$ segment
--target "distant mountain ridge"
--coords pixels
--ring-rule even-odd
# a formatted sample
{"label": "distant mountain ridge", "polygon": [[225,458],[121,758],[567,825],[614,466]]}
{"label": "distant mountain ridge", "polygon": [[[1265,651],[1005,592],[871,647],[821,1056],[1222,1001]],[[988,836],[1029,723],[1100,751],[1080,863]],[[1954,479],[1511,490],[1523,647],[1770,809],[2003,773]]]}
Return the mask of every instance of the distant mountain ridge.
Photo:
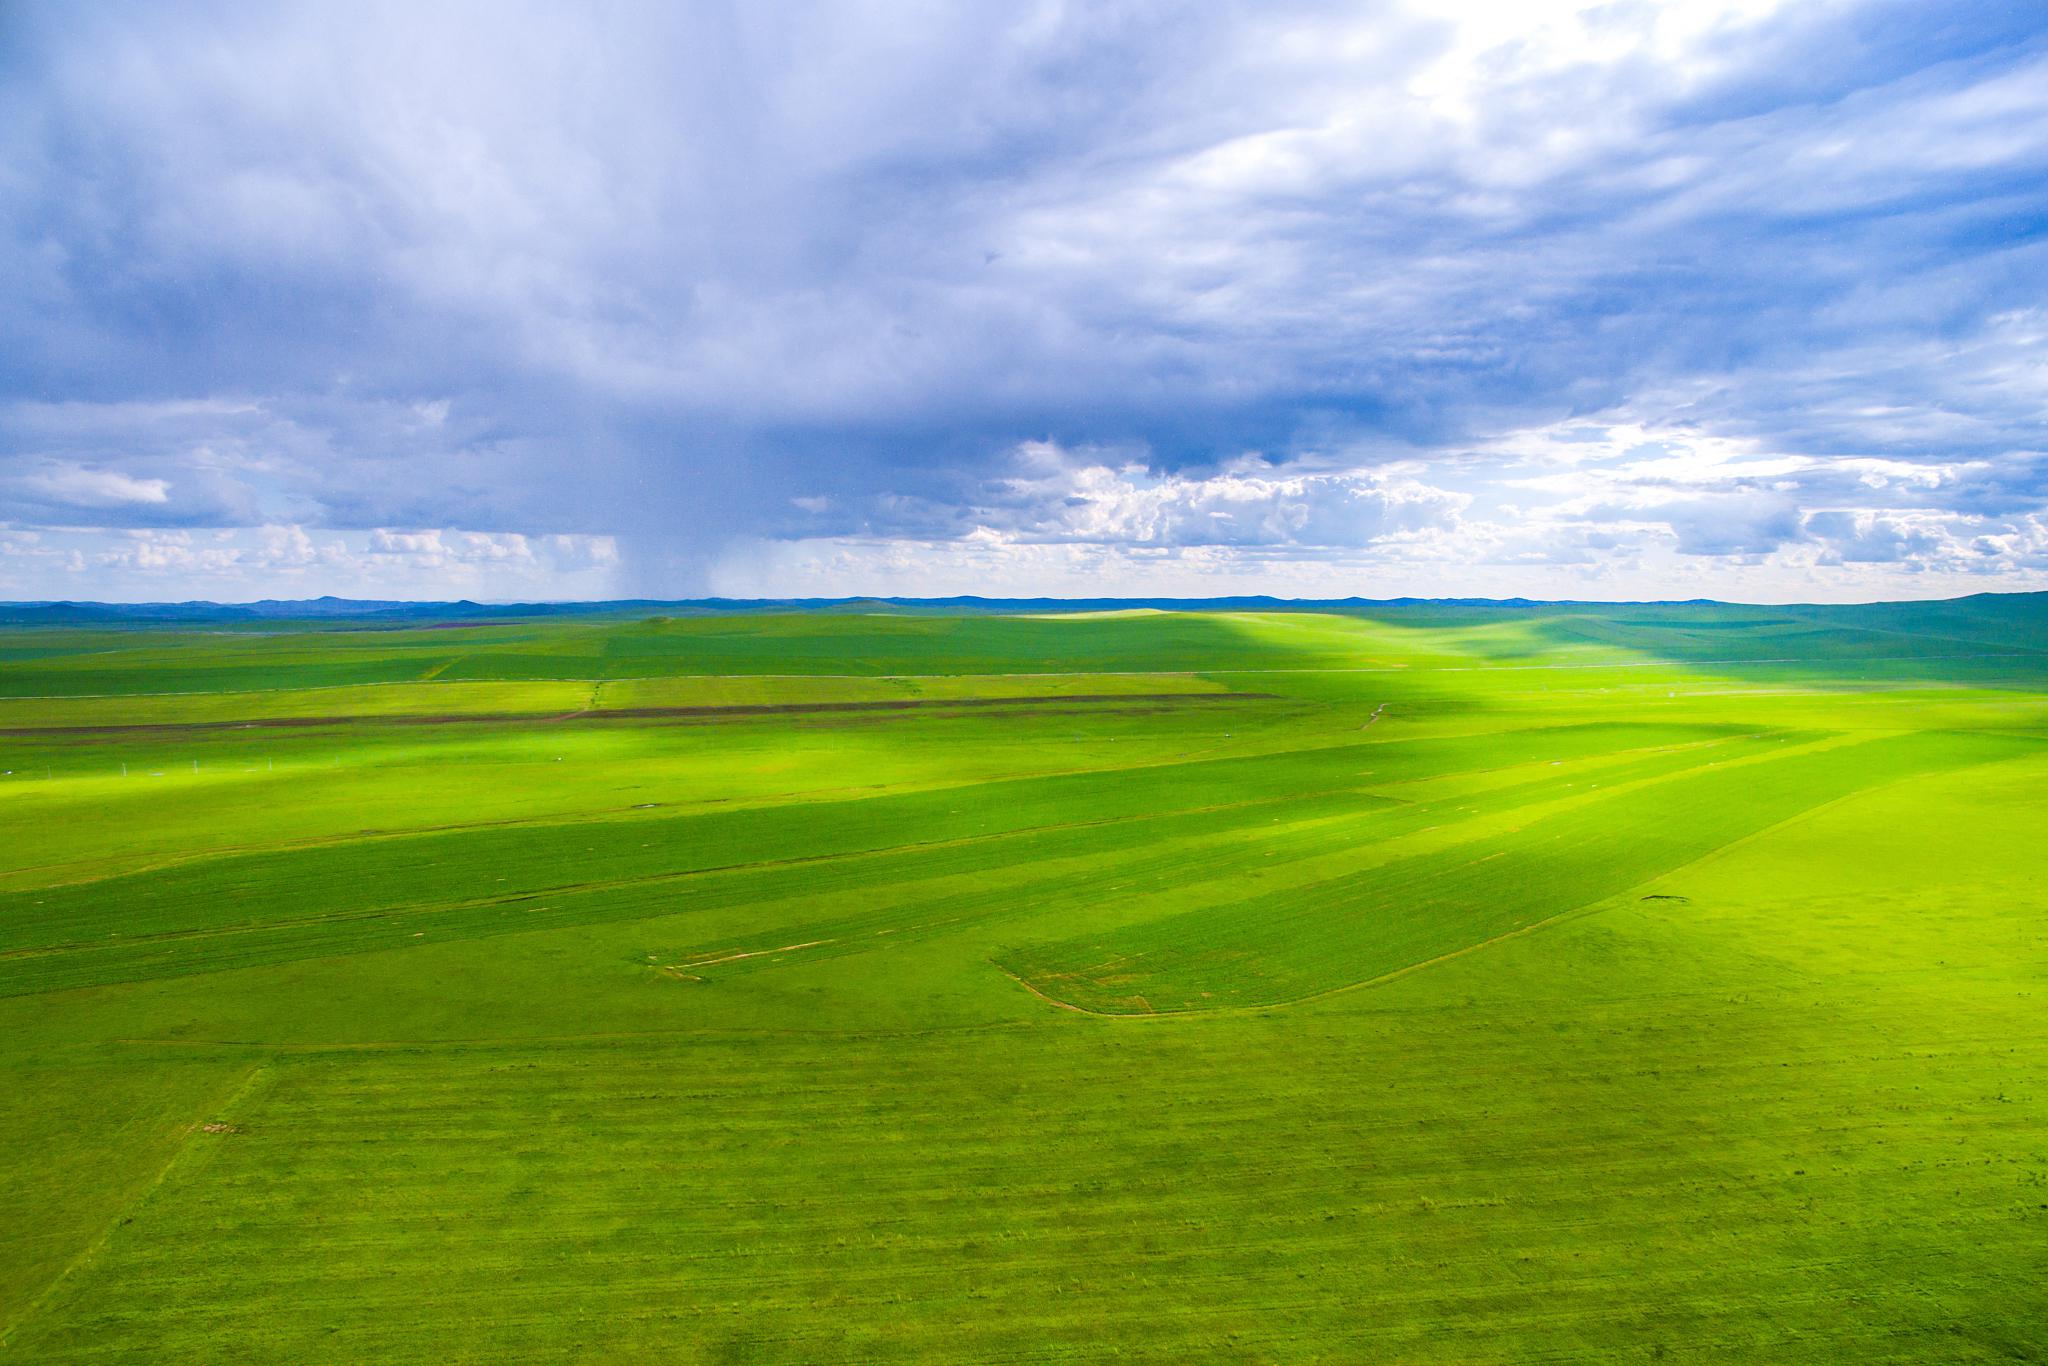
{"label": "distant mountain ridge", "polygon": [[[777,611],[956,610],[996,612],[1088,612],[1142,609],[1177,611],[1256,610],[1266,611],[1361,610],[1400,608],[1462,608],[1491,609],[1701,607],[1811,608],[1817,604],[1751,604],[1703,598],[1609,601],[1471,597],[1283,598],[1266,595],[1204,597],[1005,598],[964,595],[939,597],[611,599],[586,601],[497,603],[350,599],[331,596],[294,600],[266,599],[241,603],[205,601],[122,603],[64,600],[0,602],[0,625],[77,625],[246,623],[272,621],[442,622],[595,615]],[[2031,600],[2048,604],[2048,592],[1975,594],[1951,599],[1827,605],[1834,611],[1907,606],[1931,609]]]}

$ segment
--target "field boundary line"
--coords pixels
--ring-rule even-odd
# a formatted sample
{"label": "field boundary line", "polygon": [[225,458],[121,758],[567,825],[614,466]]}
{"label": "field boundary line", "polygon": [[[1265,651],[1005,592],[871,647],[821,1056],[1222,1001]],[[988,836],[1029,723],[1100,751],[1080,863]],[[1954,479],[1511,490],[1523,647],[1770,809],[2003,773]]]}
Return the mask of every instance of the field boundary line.
{"label": "field boundary line", "polygon": [[0,737],[34,739],[122,735],[149,736],[243,730],[306,730],[345,727],[434,727],[469,725],[554,725],[590,722],[712,722],[731,719],[803,719],[816,715],[892,714],[954,711],[987,711],[1003,708],[1052,712],[1061,707],[1076,707],[1101,715],[1135,707],[1291,700],[1274,693],[1221,690],[1154,693],[1080,693],[949,698],[834,700],[795,703],[684,704],[661,706],[594,708],[532,712],[402,712],[109,723],[96,722],[67,725],[0,726]]}
{"label": "field boundary line", "polygon": [[131,1219],[194,1151],[194,1144],[207,1123],[222,1122],[239,1108],[271,1071],[271,1061],[254,1063],[217,1102],[191,1121],[163,1164],[134,1197],[116,1210],[102,1229],[45,1286],[0,1333],[0,1349],[8,1349],[18,1331],[38,1317],[70,1279],[97,1258],[116,1231]]}

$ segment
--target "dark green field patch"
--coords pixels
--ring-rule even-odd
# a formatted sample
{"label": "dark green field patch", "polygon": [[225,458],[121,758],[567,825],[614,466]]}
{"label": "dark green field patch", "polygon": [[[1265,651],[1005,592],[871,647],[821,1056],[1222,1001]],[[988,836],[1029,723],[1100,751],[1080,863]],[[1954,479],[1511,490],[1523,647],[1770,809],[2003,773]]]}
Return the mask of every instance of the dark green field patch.
{"label": "dark green field patch", "polygon": [[[1367,789],[1495,767],[1636,754],[1655,769],[1694,762],[1684,748],[1730,737],[1716,728],[1587,726],[1482,736],[1370,744],[999,783],[868,799],[674,817],[457,832],[210,860],[152,873],[0,896],[0,996],[398,947],[420,939],[471,938],[566,924],[646,918],[870,885],[886,887],[978,869],[1005,878],[1027,873],[1035,859],[1087,856],[1103,861],[983,909],[1029,910],[1053,892],[1092,899],[1121,872],[1117,859],[1177,836],[1209,841],[1226,829],[1348,814],[1383,815],[1384,824],[1363,832],[1317,830],[1323,854],[1455,816],[1476,798],[1385,812],[1392,803]],[[1256,862],[1260,877],[1277,874],[1276,848],[1198,844],[1154,870],[1166,885],[1195,886],[1204,867],[1220,878]],[[825,936],[852,948],[861,935],[896,924],[945,925],[958,918],[947,908],[921,908],[912,897],[880,924],[828,915]]]}
{"label": "dark green field patch", "polygon": [[1013,951],[998,960],[1005,969],[1050,999],[1100,1013],[1142,1014],[1282,1003],[1373,980],[1556,917],[1703,857],[1730,842],[1858,790],[1962,765],[2038,753],[2039,742],[2011,738],[1912,734],[1746,762],[1710,765],[1625,788],[1596,802],[1537,820],[1510,839],[1455,846],[1348,877],[1262,895],[1131,926],[1110,935],[1077,938]]}

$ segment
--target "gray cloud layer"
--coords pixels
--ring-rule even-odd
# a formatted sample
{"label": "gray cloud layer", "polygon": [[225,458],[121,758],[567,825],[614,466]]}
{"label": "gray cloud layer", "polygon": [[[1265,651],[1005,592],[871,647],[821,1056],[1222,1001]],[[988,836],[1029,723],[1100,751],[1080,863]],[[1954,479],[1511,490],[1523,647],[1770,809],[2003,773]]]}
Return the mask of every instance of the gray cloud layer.
{"label": "gray cloud layer", "polygon": [[[1699,577],[1701,590],[1844,596],[1897,583],[1866,566],[2017,584],[2041,569],[2048,327],[2048,20],[2035,6],[1725,3],[1219,6],[699,5],[7,6],[0,18],[0,440],[0,593],[152,596],[151,585],[347,586],[376,534],[544,538],[617,591],[867,589],[860,576],[917,564],[940,592],[1088,551],[1091,575],[1156,587],[1160,555],[1221,575],[1411,575],[1403,589],[1468,592],[1470,565],[1498,564],[1538,592]],[[260,527],[307,528],[327,559],[263,555]],[[174,553],[226,532],[247,554],[203,563]]]}

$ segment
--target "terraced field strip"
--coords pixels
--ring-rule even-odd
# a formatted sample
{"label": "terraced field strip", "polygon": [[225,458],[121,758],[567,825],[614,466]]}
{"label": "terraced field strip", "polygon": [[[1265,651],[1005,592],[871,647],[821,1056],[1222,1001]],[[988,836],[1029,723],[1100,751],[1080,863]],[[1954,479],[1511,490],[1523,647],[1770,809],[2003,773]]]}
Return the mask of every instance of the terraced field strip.
{"label": "terraced field strip", "polygon": [[655,950],[648,963],[691,981],[711,980],[780,964],[797,947],[812,959],[873,951],[979,924],[1107,906],[1153,915],[1237,899],[1249,879],[1268,888],[1359,872],[1415,850],[1470,841],[1504,820],[1524,819],[1532,801],[1583,804],[1589,776],[1617,784],[1695,766],[1745,745],[1793,743],[1796,737],[1696,741],[1525,766],[1523,783],[1426,802],[1400,802],[1362,792],[1313,793],[1165,813],[1059,823],[952,842],[810,857],[447,903],[344,912],[223,929],[176,932],[0,956],[0,995],[207,971],[544,929],[745,910],[748,930]]}
{"label": "terraced field strip", "polygon": [[713,980],[779,965],[788,949],[776,941],[801,938],[806,960],[868,952],[973,925],[1028,919],[1056,922],[1078,915],[1133,922],[1237,904],[1251,885],[1270,895],[1359,875],[1427,850],[1464,846],[1530,821],[1544,811],[1580,806],[1600,795],[1583,789],[1593,776],[1606,788],[1646,781],[1742,754],[1744,741],[1723,740],[1581,760],[1562,773],[1550,761],[1524,773],[1521,783],[1421,802],[1392,802],[1367,794],[1222,810],[1205,822],[1160,821],[1103,833],[1077,831],[1074,838],[1036,837],[1000,851],[1007,856],[943,878],[910,876],[881,885],[873,904],[854,916],[818,917],[819,902],[808,898],[789,903],[802,917],[788,920],[776,905],[757,901],[750,909],[762,926],[743,936],[704,941],[661,952],[657,959],[692,980]]}
{"label": "terraced field strip", "polygon": [[999,955],[998,965],[1050,999],[1103,1014],[1145,1014],[1285,1003],[1371,980],[1559,916],[1696,860],[1732,841],[1864,788],[1947,768],[2040,752],[2041,742],[2021,738],[1911,734],[1790,752],[1761,761],[1711,765],[1629,786],[1555,814],[1540,815],[1484,855],[1462,846],[1392,862],[1356,876],[1341,876],[1122,928]]}
{"label": "terraced field strip", "polygon": [[[308,945],[382,935],[408,915],[440,914],[432,929],[453,932],[463,919],[445,912],[480,911],[466,922],[503,931],[527,925],[504,914],[507,903],[545,897],[549,902],[697,873],[899,850],[919,859],[952,842],[1356,791],[1387,781],[1515,762],[1529,746],[1545,756],[1593,756],[1620,746],[1658,748],[1723,736],[1722,728],[1590,726],[1477,737],[1367,744],[988,784],[835,803],[551,827],[495,828],[212,860],[143,874],[0,896],[0,995],[103,980],[108,972],[202,971],[209,960],[230,963],[257,943],[176,943],[169,937],[248,930],[275,951],[294,936]],[[650,901],[678,911],[674,889],[640,887],[640,899],[615,904],[648,915]]]}

